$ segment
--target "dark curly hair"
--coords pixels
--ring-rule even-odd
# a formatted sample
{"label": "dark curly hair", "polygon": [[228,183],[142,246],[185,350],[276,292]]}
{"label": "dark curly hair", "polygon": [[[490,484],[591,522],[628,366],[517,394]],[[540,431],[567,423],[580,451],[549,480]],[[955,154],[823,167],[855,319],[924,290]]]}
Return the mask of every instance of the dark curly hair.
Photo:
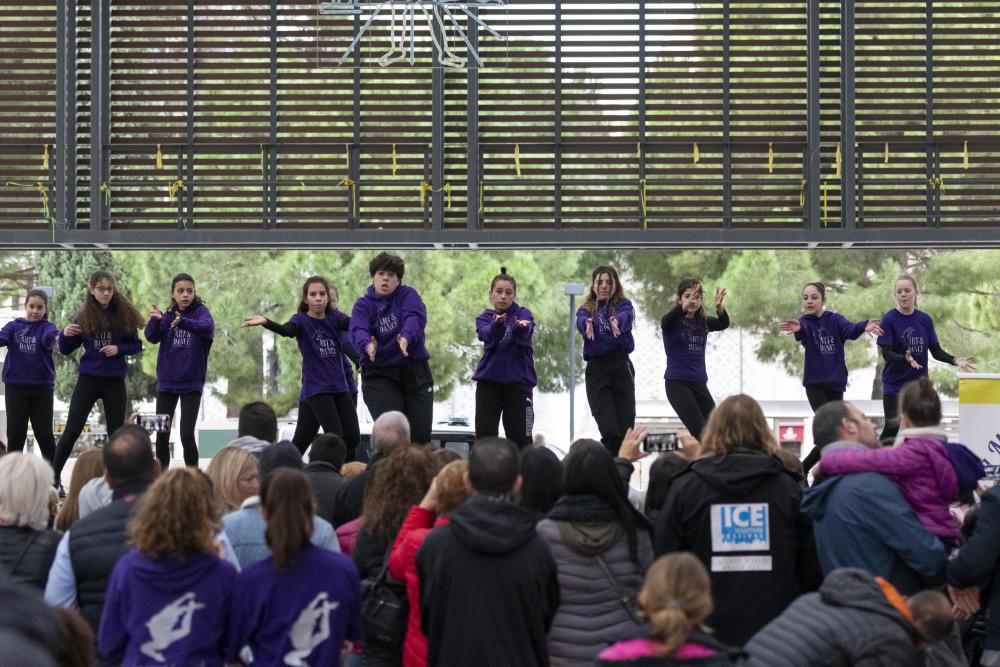
{"label": "dark curly hair", "polygon": [[394,451],[374,469],[374,475],[365,492],[364,499],[364,528],[376,541],[390,544],[394,541],[411,506],[419,503],[428,489],[439,468],[438,461],[426,446],[407,446]]}
{"label": "dark curly hair", "polygon": [[381,252],[369,262],[370,276],[374,277],[378,271],[388,271],[394,273],[401,282],[405,271],[405,262],[401,257],[384,252]]}

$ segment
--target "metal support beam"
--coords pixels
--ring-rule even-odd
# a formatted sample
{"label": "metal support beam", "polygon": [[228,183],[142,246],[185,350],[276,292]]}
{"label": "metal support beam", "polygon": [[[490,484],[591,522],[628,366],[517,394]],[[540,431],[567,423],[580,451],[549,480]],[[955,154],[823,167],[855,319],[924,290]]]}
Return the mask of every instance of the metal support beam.
{"label": "metal support beam", "polygon": [[278,70],[277,55],[278,33],[278,0],[270,0],[269,31],[269,123],[268,144],[265,148],[263,157],[262,170],[264,205],[263,224],[265,228],[277,228],[277,167],[278,151],[277,147],[278,107]]}
{"label": "metal support beam", "polygon": [[[349,178],[356,185],[347,187],[348,209],[348,229],[360,229],[360,202],[362,195],[360,169],[361,171],[361,148],[362,126],[361,101],[362,73],[362,56],[360,47],[353,50],[353,67],[352,110],[353,114],[352,133],[352,138],[354,149],[351,153],[351,159],[349,163]],[[360,14],[354,14],[354,34],[358,35],[362,24]]]}
{"label": "metal support beam", "polygon": [[[466,167],[467,171],[467,199],[466,228],[470,230],[480,229],[481,225],[479,214],[479,196],[481,185],[481,164],[479,138],[479,68],[471,65],[471,60],[467,72],[466,119],[467,153]],[[478,16],[478,9],[470,6],[467,31],[470,47],[478,52],[479,46],[479,27],[472,18]]]}
{"label": "metal support beam", "polygon": [[855,9],[853,0],[847,0],[841,3],[840,49],[841,53],[841,100],[840,115],[842,158],[841,204],[842,226],[848,230],[856,228],[856,194],[855,167],[856,141],[855,36]]}
{"label": "metal support beam", "polygon": [[925,135],[926,139],[925,156],[925,182],[927,221],[927,226],[940,226],[940,218],[934,214],[940,210],[940,189],[937,185],[938,174],[935,169],[934,106],[933,102],[934,90],[933,82],[934,76],[934,37],[933,33],[934,15],[934,5],[933,0],[926,0],[925,5]]}
{"label": "metal support beam", "polygon": [[[431,194],[431,228],[435,230],[444,229],[444,197],[443,186],[446,179],[444,155],[445,117],[445,100],[446,68],[435,61],[439,54],[434,53],[432,63],[432,134],[431,157],[431,185],[433,190]],[[432,29],[436,36],[437,43],[444,45],[446,36],[442,33],[438,21],[432,21]]]}
{"label": "metal support beam", "polygon": [[92,43],[91,66],[91,140],[90,183],[90,232],[94,239],[101,238],[100,231],[110,227],[101,186],[109,179],[110,161],[110,71],[111,61],[110,34],[111,0],[91,0],[91,37]]}
{"label": "metal support beam", "polygon": [[77,171],[76,166],[76,90],[77,68],[76,47],[77,25],[77,0],[62,0],[57,2],[56,45],[56,141],[53,152],[54,185],[53,213],[58,229],[67,229],[74,226],[76,216],[75,203]]}
{"label": "metal support beam", "polygon": [[[646,37],[646,0],[638,0],[638,26],[639,30],[638,41],[638,116],[637,139],[639,148],[638,155],[639,188],[641,189],[646,178],[646,161],[645,148],[647,112],[646,107]],[[646,217],[643,208],[642,200],[640,194],[639,221],[639,226],[643,227],[646,223]]]}
{"label": "metal support beam", "polygon": [[556,0],[554,4],[554,73],[554,149],[553,153],[554,167],[554,186],[553,190],[554,224],[555,229],[561,229],[562,225],[562,92],[563,85],[562,68],[562,0]]}
{"label": "metal support beam", "polygon": [[178,197],[179,202],[184,201],[184,207],[179,216],[179,226],[189,228],[194,227],[194,205],[195,197],[194,174],[195,151],[193,147],[195,142],[195,69],[196,53],[195,20],[196,11],[195,6],[196,0],[188,0],[187,15],[186,112],[186,141],[183,151],[178,151],[177,159],[179,171],[183,159],[183,174],[179,175],[178,179],[185,183],[185,187]]}
{"label": "metal support beam", "polygon": [[723,59],[722,88],[723,95],[722,122],[723,168],[723,205],[722,220],[724,228],[731,228],[733,219],[732,208],[732,166],[730,108],[731,102],[731,47],[730,0],[723,0],[723,46],[722,55]]}
{"label": "metal support beam", "polygon": [[822,224],[820,207],[821,173],[821,135],[820,112],[820,0],[807,0],[807,143],[804,170],[804,178],[806,182],[806,199],[805,226],[816,231]]}

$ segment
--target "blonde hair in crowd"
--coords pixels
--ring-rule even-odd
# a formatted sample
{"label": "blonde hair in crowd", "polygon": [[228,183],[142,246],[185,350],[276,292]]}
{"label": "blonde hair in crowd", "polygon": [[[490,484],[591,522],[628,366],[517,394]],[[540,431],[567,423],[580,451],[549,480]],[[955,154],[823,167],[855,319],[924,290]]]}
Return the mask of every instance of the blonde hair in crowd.
{"label": "blonde hair in crowd", "polygon": [[0,520],[21,527],[26,526],[35,530],[43,530],[48,527],[50,518],[49,492],[52,485],[53,473],[52,467],[40,457],[20,452],[15,452],[0,457]]}
{"label": "blonde hair in crowd", "polygon": [[100,449],[90,448],[78,454],[73,470],[68,491],[61,510],[58,514],[55,524],[56,529],[65,532],[79,519],[79,497],[83,486],[92,479],[100,477],[104,475],[103,455]]}
{"label": "blonde hair in crowd", "polygon": [[240,447],[228,446],[220,450],[211,460],[205,471],[213,483],[217,497],[222,501],[223,514],[239,509],[241,504],[238,487],[238,480],[242,477],[257,471],[259,465],[256,457]]}
{"label": "blonde hair in crowd", "polygon": [[157,558],[165,556],[185,556],[197,553],[213,553],[216,549],[215,536],[221,528],[218,518],[217,503],[212,483],[206,474],[195,468],[174,468],[162,475],[138,501],[138,510],[129,525],[132,545],[148,558]]}
{"label": "blonde hair in crowd", "polygon": [[447,464],[441,469],[436,478],[438,504],[437,513],[441,515],[448,514],[455,510],[468,499],[469,493],[464,483],[464,476],[469,468],[466,460],[456,460]]}
{"label": "blonde hair in crowd", "polygon": [[702,456],[724,456],[736,449],[748,449],[775,455],[779,449],[758,402],[746,394],[738,394],[726,398],[711,413],[702,434]]}
{"label": "blonde hair in crowd", "polygon": [[704,566],[698,558],[687,552],[677,552],[662,557],[655,561],[648,572],[638,599],[650,622],[651,637],[660,644],[656,652],[662,656],[672,655],[685,643],[691,631],[702,625],[713,610],[709,576]]}

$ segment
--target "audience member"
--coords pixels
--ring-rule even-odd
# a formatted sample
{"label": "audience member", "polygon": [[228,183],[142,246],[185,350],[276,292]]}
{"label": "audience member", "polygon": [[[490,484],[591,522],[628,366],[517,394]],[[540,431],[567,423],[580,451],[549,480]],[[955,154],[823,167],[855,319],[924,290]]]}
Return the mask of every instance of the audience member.
{"label": "audience member", "polygon": [[104,471],[101,449],[91,448],[80,453],[77,457],[73,468],[68,491],[56,520],[54,528],[62,532],[67,531],[80,517],[80,494],[85,485],[91,480],[103,477]]}
{"label": "audience member", "polygon": [[238,510],[246,499],[259,495],[259,462],[257,457],[241,447],[227,446],[220,450],[211,460],[205,471],[213,483],[215,494],[221,505],[223,514]]}
{"label": "audience member", "polygon": [[[59,639],[58,620],[54,610],[40,599],[37,592],[29,587],[15,584],[0,577],[0,621],[0,665],[14,667],[64,667],[55,659],[59,649]],[[51,477],[46,481],[51,483]]]}
{"label": "audience member", "polygon": [[644,512],[649,521],[655,524],[663,508],[664,502],[674,477],[690,464],[689,460],[677,452],[664,452],[659,454],[650,467],[644,505]]}
{"label": "audience member", "polygon": [[563,494],[564,486],[564,466],[553,451],[544,447],[529,447],[521,451],[521,473],[522,483],[517,498],[518,504],[532,511],[538,519],[544,518]]}
{"label": "audience member", "polygon": [[79,509],[78,510],[79,514],[78,519],[86,516],[97,510],[107,506],[112,500],[113,493],[107,482],[106,476],[103,475],[86,482],[81,489],[78,500]]}
{"label": "audience member", "polygon": [[324,433],[314,438],[309,451],[309,463],[303,471],[309,481],[317,506],[316,514],[332,524],[335,518],[336,497],[338,492],[348,481],[340,472],[347,453],[346,442],[336,433]]}
{"label": "audience member", "polygon": [[54,652],[57,663],[60,667],[95,667],[97,663],[97,658],[94,633],[87,622],[77,611],[61,607],[53,607],[56,617],[56,628],[57,637]]}
{"label": "audience member", "polygon": [[485,438],[475,443],[470,453],[466,483],[473,496],[452,513],[450,524],[433,529],[416,555],[420,589],[421,625],[428,639],[428,665],[514,665],[525,667],[548,665],[546,638],[560,601],[556,565],[547,546],[535,531],[535,513],[512,502],[521,484],[519,451],[515,443],[503,438]]}
{"label": "audience member", "polygon": [[48,529],[50,517],[49,499],[53,474],[51,466],[41,458],[29,453],[13,452],[0,458],[0,577],[12,583],[30,586],[40,593],[44,590],[60,539],[59,533]]}
{"label": "audience member", "polygon": [[348,481],[338,492],[335,507],[335,520],[331,523],[338,527],[361,516],[365,491],[378,464],[395,450],[410,445],[410,424],[403,412],[389,411],[378,417],[373,425],[371,436],[371,445],[374,452],[365,470]]}
{"label": "audience member", "polygon": [[351,461],[345,463],[340,470],[342,476],[346,479],[351,479],[362,473],[367,467],[366,463],[359,461]]}
{"label": "audience member", "polygon": [[228,444],[231,446],[237,446],[259,456],[263,449],[276,442],[278,435],[277,415],[269,404],[262,401],[256,401],[246,404],[241,408],[238,416],[237,433],[237,438]]}

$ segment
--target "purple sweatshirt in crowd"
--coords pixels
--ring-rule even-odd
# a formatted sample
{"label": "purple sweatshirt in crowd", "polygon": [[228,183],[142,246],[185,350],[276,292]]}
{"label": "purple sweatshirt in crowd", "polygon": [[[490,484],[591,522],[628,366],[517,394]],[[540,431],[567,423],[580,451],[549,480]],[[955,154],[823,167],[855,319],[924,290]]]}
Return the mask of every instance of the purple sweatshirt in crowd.
{"label": "purple sweatshirt in crowd", "polygon": [[898,394],[906,383],[928,374],[928,354],[929,348],[939,343],[931,316],[917,309],[910,315],[906,315],[893,308],[882,317],[880,325],[884,334],[877,339],[877,345],[891,346],[893,352],[904,356],[908,349],[912,356],[923,368],[915,370],[907,361],[887,362],[882,372],[883,393],[887,395]]}
{"label": "purple sweatshirt in crowd", "polygon": [[201,303],[180,313],[180,322],[174,329],[170,326],[178,315],[177,311],[171,310],[164,312],[161,318],[149,317],[144,334],[150,344],[160,343],[156,370],[158,391],[181,394],[202,391],[206,378],[208,357],[214,338],[214,321],[207,307]]}
{"label": "purple sweatshirt in crowd", "polygon": [[231,615],[227,656],[230,661],[236,661],[243,646],[250,645],[254,656],[254,665],[274,666],[283,665],[339,665],[341,648],[345,640],[356,642],[362,638],[360,610],[360,584],[356,567],[349,557],[307,544],[292,567],[282,571],[276,569],[270,557],[251,565],[239,574],[233,596],[233,608],[240,611]]}
{"label": "purple sweatshirt in crowd", "polygon": [[[351,316],[350,339],[359,355],[362,367],[375,366],[388,367],[405,365],[430,358],[425,346],[424,328],[427,322],[426,308],[416,290],[408,286],[400,285],[386,297],[376,295],[373,285],[369,287],[366,294],[355,302]],[[377,342],[376,358],[373,364],[367,355],[367,347],[373,335]],[[408,340],[408,358],[401,354],[397,340],[398,335]]]}
{"label": "purple sweatshirt in crowd", "polygon": [[223,665],[233,589],[237,578],[236,568],[214,554],[198,554],[179,559],[172,557],[149,558],[134,549],[118,560],[109,582],[98,635],[98,647],[104,657],[121,661],[122,667],[142,665],[202,665],[212,667]]}
{"label": "purple sweatshirt in crowd", "polygon": [[[531,311],[514,302],[507,311],[506,321],[498,324],[494,323],[495,310],[485,310],[476,320],[476,327],[479,339],[484,343],[484,353],[473,376],[473,381],[486,381],[519,386],[529,391],[536,386],[537,380],[533,358],[532,338],[535,327]],[[522,328],[517,326],[516,320],[529,320],[529,326]]]}
{"label": "purple sweatshirt in crowd", "polygon": [[836,386],[842,391],[846,390],[848,375],[845,358],[844,341],[855,340],[863,334],[868,323],[867,319],[853,324],[843,316],[831,311],[824,311],[820,316],[804,315],[798,320],[802,328],[793,335],[804,347],[805,366],[803,382],[804,386],[815,385]]}
{"label": "purple sweatshirt in crowd", "polygon": [[[110,378],[123,378],[129,373],[125,357],[139,354],[143,348],[137,333],[130,333],[124,336],[108,331],[103,331],[95,339],[83,334],[76,336],[67,336],[61,333],[58,337],[58,349],[64,355],[69,355],[83,344],[84,352],[79,364],[79,374]],[[119,353],[112,357],[107,357],[99,351],[107,345],[116,345]]]}
{"label": "purple sweatshirt in crowd", "polygon": [[705,351],[708,332],[725,330],[730,325],[728,312],[724,310],[718,317],[708,316],[703,320],[685,317],[683,311],[678,304],[661,318],[661,328],[664,347],[667,358],[667,366],[664,377],[667,380],[680,380],[703,384],[707,383],[707,373],[705,363]]}
{"label": "purple sweatshirt in crowd", "polygon": [[279,325],[268,320],[264,326],[269,329],[287,337],[295,337],[302,357],[302,386],[300,394],[300,401],[304,401],[313,396],[331,393],[346,393],[351,389],[345,376],[344,354],[340,344],[341,333],[350,326],[350,319],[343,311],[329,311],[324,318],[314,318],[303,312],[298,312],[284,325]]}
{"label": "purple sweatshirt in crowd", "polygon": [[[593,315],[583,307],[579,308],[576,315],[578,331],[583,335],[583,358],[587,361],[599,357],[628,356],[634,349],[634,341],[632,330],[635,317],[633,306],[629,300],[623,298],[614,307],[613,311],[618,320],[620,335],[615,337],[612,331],[610,321],[612,310],[607,300],[597,302],[597,310]],[[586,339],[586,322],[588,318],[592,319],[594,340]]]}
{"label": "purple sweatshirt in crowd", "polygon": [[7,385],[27,385],[54,388],[55,372],[52,352],[54,348],[58,330],[56,326],[47,320],[31,322],[24,318],[19,318],[6,324],[0,331],[0,347],[5,346],[9,349],[3,365],[2,382]]}

